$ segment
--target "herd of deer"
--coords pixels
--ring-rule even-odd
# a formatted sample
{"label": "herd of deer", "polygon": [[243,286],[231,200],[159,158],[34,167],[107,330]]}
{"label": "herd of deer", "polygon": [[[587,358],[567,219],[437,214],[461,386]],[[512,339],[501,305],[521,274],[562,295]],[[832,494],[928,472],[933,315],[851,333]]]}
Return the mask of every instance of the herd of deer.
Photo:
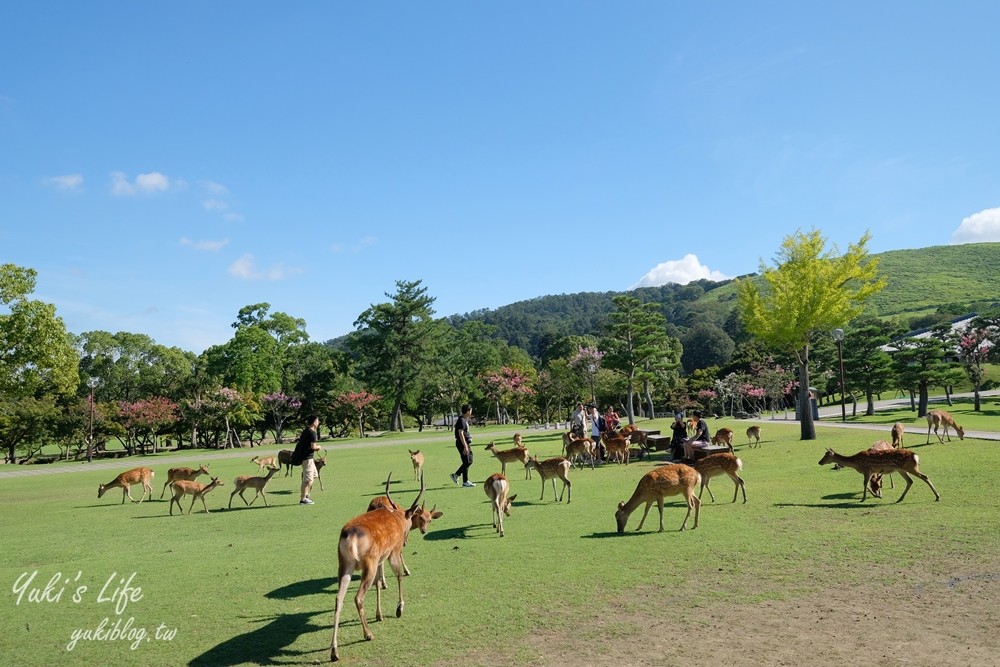
{"label": "herd of deer", "polygon": [[[371,500],[367,510],[347,522],[341,529],[338,546],[338,590],[335,606],[330,661],[338,660],[338,630],[343,605],[353,572],[361,570],[360,584],[354,599],[365,640],[373,639],[364,608],[364,598],[374,582],[376,590],[376,621],[382,621],[381,590],[385,588],[384,563],[388,561],[396,576],[398,587],[397,617],[401,616],[404,608],[402,577],[410,574],[401,555],[411,529],[425,534],[430,523],[444,513],[420,504],[426,488],[423,474],[424,454],[408,449],[415,479],[420,480],[420,489],[409,509],[404,509],[390,498],[391,473],[386,480],[385,495]],[[693,509],[694,517],[692,528],[698,528],[702,494],[707,488],[713,503],[716,499],[710,487],[711,478],[725,474],[734,481],[734,504],[742,491],[743,503],[747,502],[744,480],[739,476],[743,463],[732,451],[733,430],[725,428],[716,433],[712,443],[729,445],[730,452],[714,453],[688,464],[672,463],[656,467],[641,477],[630,499],[619,502],[615,515],[618,533],[624,533],[629,517],[641,504],[646,506],[636,531],[641,529],[654,502],[659,512],[659,532],[663,531],[664,498],[683,494],[688,508],[679,530],[685,530]],[[573,486],[567,476],[571,467],[588,459],[592,468],[599,449],[592,439],[564,435],[564,455],[543,460],[531,455],[517,433],[513,449],[498,450],[492,441],[486,448],[501,463],[501,472],[488,476],[483,488],[491,504],[492,524],[499,536],[504,537],[503,517],[509,517],[516,495],[511,495],[505,466],[516,461],[525,468],[525,479],[531,479],[533,470],[540,474],[543,500],[547,480],[551,480],[554,497],[556,477],[564,483],[558,501],[565,495],[570,504]],[[904,431],[901,422],[891,427],[892,442],[880,441],[853,456],[841,456],[829,448],[818,464],[832,463],[857,470],[864,477],[862,503],[870,490],[880,498],[882,476],[897,472],[907,483],[897,503],[904,499],[912,484],[911,475],[924,480],[939,501],[940,496],[928,477],[919,471],[917,454],[902,448]],[[204,465],[198,468],[171,468],[160,498],[169,486],[173,489],[170,510],[186,495],[193,496],[189,512],[197,500],[222,483],[216,476],[207,485],[196,481],[197,476],[210,474]],[[291,468],[290,452],[274,457],[253,457],[266,476],[237,476],[229,503],[237,492],[249,507],[259,495],[267,505],[264,487],[283,464]],[[124,498],[141,503],[151,489],[152,469],[136,468],[99,487],[98,498],[111,488],[122,487]],[[627,465],[632,438],[642,439],[642,431],[629,431],[601,438],[608,459]],[[935,410],[928,413],[928,444],[932,428],[941,443],[951,427],[962,440],[965,432],[946,411]],[[748,445],[760,447],[760,426],[747,428]],[[142,482],[143,495],[138,502],[130,496],[130,485]],[[242,493],[250,487],[256,491],[254,499],[248,503]]]}

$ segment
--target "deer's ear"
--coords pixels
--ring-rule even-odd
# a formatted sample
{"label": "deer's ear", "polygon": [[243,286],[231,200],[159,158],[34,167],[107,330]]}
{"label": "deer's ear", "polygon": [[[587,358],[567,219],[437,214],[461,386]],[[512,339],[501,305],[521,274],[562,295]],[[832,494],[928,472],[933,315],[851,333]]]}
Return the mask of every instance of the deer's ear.
{"label": "deer's ear", "polygon": [[431,513],[431,515],[433,519],[437,519],[443,516],[443,512],[439,511],[436,511]]}
{"label": "deer's ear", "polygon": [[510,501],[508,502],[512,502],[516,499],[517,495],[517,494],[510,496],[508,500]]}

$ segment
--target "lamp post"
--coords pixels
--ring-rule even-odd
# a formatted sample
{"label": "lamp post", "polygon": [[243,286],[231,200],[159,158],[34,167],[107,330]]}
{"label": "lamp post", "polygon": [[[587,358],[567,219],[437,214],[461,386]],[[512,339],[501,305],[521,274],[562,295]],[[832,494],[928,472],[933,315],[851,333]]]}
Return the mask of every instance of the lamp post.
{"label": "lamp post", "polygon": [[590,381],[592,393],[592,404],[596,406],[597,405],[596,398],[594,379],[595,374],[597,369],[595,364],[592,363],[587,366],[588,370]]}
{"label": "lamp post", "polygon": [[841,406],[842,412],[842,422],[846,422],[845,391],[845,382],[843,356],[843,347],[844,333],[843,329],[838,328],[833,330],[832,335],[837,345],[840,375]]}
{"label": "lamp post", "polygon": [[87,459],[88,463],[92,461],[93,449],[93,431],[95,407],[94,402],[94,391],[100,382],[99,378],[91,377],[87,381],[87,385],[90,389],[89,398],[90,407],[89,418],[89,428],[87,450]]}

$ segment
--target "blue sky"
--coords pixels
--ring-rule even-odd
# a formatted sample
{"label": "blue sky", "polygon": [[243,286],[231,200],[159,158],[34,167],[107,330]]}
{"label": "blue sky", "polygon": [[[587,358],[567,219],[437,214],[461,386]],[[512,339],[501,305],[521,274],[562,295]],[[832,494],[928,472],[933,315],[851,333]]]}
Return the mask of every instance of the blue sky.
{"label": "blue sky", "polygon": [[770,262],[787,234],[816,227],[842,249],[870,230],[872,252],[1000,239],[1000,143],[998,94],[1000,2],[376,2],[40,2],[0,6],[0,258],[39,272],[35,297],[54,304],[70,331],[131,331],[195,352],[228,340],[239,308],[259,301],[305,321],[312,340],[322,341],[347,333],[367,306],[387,300],[397,280],[422,280],[442,317],[540,296],[741,275]]}

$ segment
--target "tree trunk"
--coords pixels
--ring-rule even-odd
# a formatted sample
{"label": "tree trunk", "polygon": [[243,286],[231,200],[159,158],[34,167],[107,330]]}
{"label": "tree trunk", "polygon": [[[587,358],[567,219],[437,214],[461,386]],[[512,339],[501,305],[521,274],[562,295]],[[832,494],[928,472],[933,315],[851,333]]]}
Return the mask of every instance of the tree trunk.
{"label": "tree trunk", "polygon": [[981,411],[980,389],[980,385],[978,383],[974,385],[974,411],[978,412]]}
{"label": "tree trunk", "polygon": [[800,425],[800,440],[815,440],[816,436],[815,425],[813,417],[811,400],[809,388],[808,355],[808,348],[805,348],[797,355],[799,363],[799,385]]}
{"label": "tree trunk", "polygon": [[875,414],[874,405],[874,399],[872,391],[867,388],[866,393],[867,405],[865,413],[866,416],[872,416]]}
{"label": "tree trunk", "polygon": [[917,414],[918,417],[923,417],[927,414],[929,402],[928,385],[926,382],[922,382],[918,385],[919,393],[919,400]]}

